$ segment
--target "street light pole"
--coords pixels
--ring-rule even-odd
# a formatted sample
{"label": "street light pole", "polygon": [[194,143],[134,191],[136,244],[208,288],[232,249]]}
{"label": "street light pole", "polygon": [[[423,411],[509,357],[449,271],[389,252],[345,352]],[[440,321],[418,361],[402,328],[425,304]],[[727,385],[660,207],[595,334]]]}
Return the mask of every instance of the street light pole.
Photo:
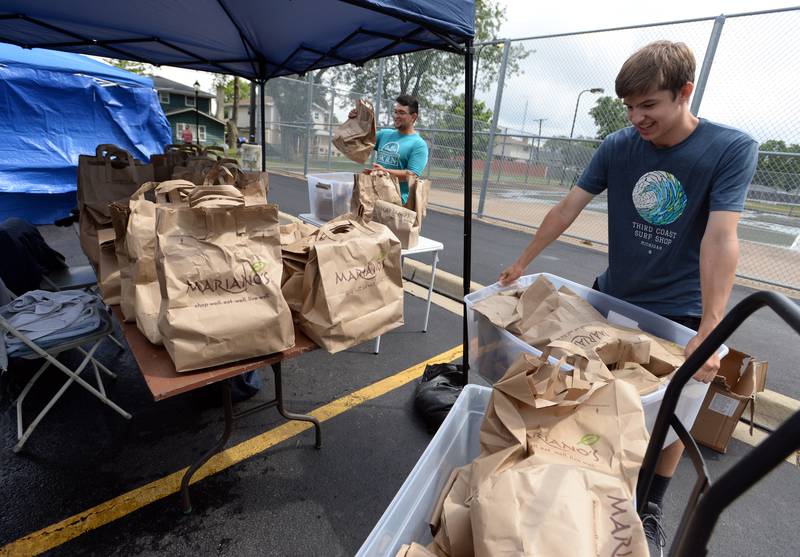
{"label": "street light pole", "polygon": [[588,92],[597,94],[598,93],[603,93],[605,89],[601,88],[593,88],[589,89],[585,89],[580,92],[577,98],[573,119],[570,135],[570,141],[573,137],[577,114],[579,106],[580,99],[582,94]]}
{"label": "street light pole", "polygon": [[[569,138],[568,148],[568,152],[571,156],[572,152],[572,142],[580,100],[583,93],[589,92],[595,94],[604,92],[604,88],[589,88],[581,91],[578,95],[576,102],[572,125]],[[565,159],[564,162],[561,180],[562,185],[566,169],[566,165],[567,161]]]}
{"label": "street light pole", "polygon": [[199,146],[200,143],[199,132],[199,117],[198,96],[200,85],[198,81],[195,81],[194,86],[193,84],[194,89],[195,111],[195,124],[196,142]]}

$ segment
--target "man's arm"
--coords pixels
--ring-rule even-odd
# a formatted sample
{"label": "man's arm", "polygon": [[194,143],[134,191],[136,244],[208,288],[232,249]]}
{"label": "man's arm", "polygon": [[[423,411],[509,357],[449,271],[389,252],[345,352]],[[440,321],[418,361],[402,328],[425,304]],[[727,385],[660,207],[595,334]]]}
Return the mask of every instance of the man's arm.
{"label": "man's arm", "polygon": [[[701,244],[700,257],[701,290],[703,313],[697,335],[687,345],[684,354],[688,357],[710,333],[723,318],[733,284],[739,253],[739,245],[737,231],[740,213],[732,211],[711,211]],[[719,357],[715,354],[703,366],[694,377],[700,381],[710,382],[715,376],[720,364]]]}
{"label": "man's arm", "polygon": [[501,285],[506,285],[516,280],[521,276],[525,269],[549,244],[560,236],[574,221],[580,213],[591,200],[595,196],[579,187],[575,187],[555,206],[548,212],[530,243],[519,257],[516,262],[507,268],[500,274],[499,281]]}

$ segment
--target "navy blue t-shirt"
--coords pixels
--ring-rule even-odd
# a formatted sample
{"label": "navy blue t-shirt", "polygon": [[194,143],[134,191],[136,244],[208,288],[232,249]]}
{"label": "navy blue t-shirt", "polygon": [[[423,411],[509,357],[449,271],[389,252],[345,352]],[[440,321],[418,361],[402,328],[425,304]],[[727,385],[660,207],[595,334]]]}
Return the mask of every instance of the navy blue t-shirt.
{"label": "navy blue t-shirt", "polygon": [[629,127],[609,135],[600,146],[578,182],[579,187],[594,195],[608,189],[609,267],[597,280],[601,291],[662,315],[677,316],[702,316],[700,273],[700,246],[711,211],[742,211],[747,191],[756,169],[758,146],[756,141],[740,130],[700,119],[699,124],[687,139],[669,148],[659,148],[641,138],[635,128]]}

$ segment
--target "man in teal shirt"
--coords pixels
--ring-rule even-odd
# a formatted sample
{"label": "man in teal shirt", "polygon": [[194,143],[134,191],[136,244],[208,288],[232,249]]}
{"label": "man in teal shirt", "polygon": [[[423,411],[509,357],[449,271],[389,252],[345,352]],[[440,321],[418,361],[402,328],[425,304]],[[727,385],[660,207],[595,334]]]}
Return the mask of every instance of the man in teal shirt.
{"label": "man in teal shirt", "polygon": [[[414,125],[418,117],[419,104],[416,98],[410,95],[401,95],[396,98],[393,109],[394,129],[382,129],[377,132],[376,145],[376,162],[372,165],[372,169],[365,169],[363,173],[369,173],[373,170],[383,170],[396,177],[400,180],[401,193],[404,204],[408,196],[408,178],[411,174],[421,176],[428,162],[428,148],[426,143],[414,129]],[[355,117],[357,111],[353,110],[348,114],[351,118]]]}

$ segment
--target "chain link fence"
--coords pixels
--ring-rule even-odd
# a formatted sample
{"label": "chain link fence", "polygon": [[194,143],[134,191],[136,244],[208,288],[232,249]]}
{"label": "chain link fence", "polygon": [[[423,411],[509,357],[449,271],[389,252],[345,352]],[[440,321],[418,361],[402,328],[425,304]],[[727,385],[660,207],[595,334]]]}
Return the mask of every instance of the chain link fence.
{"label": "chain link fence", "polygon": [[[474,123],[473,190],[477,215],[536,229],[548,211],[574,186],[604,136],[627,124],[626,110],[614,93],[614,81],[619,68],[633,51],[655,40],[683,41],[694,51],[698,64],[693,108],[699,116],[743,129],[760,143],[758,170],[750,188],[739,228],[741,251],[738,275],[771,285],[800,290],[800,131],[797,127],[800,105],[793,63],[800,54],[800,43],[794,38],[800,23],[800,8],[777,10],[488,43],[476,45],[476,74],[481,75],[481,49],[524,49],[529,54],[518,62],[518,71],[506,74],[503,67],[492,87],[475,89],[475,99],[485,107]],[[358,171],[361,167],[342,156],[332,145],[333,128],[344,120],[358,98],[370,99],[379,110],[379,126],[391,126],[392,98],[382,98],[373,91],[350,91],[301,79],[280,78],[267,82],[267,157],[269,168],[308,174],[323,171]],[[429,145],[429,163],[424,174],[432,180],[431,204],[463,211],[463,117],[432,106],[421,106],[417,128]],[[595,198],[566,234],[600,244],[607,244],[607,208],[604,194]]]}

